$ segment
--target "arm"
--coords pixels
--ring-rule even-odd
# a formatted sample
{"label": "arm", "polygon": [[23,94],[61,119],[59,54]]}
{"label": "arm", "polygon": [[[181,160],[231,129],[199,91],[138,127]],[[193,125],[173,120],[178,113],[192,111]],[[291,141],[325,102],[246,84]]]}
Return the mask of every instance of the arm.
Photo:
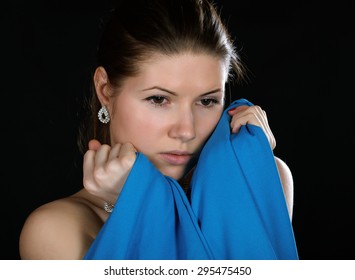
{"label": "arm", "polygon": [[121,145],[118,144],[113,147],[106,145],[101,145],[97,140],[92,140],[89,144],[90,149],[85,153],[83,168],[84,176],[83,180],[84,188],[79,194],[49,203],[38,208],[29,216],[25,223],[20,236],[20,255],[22,259],[82,259],[102,226],[107,217],[107,213],[104,212],[102,208],[103,200],[114,204],[134,163],[136,156],[134,147],[128,143]]}
{"label": "arm", "polygon": [[293,210],[294,189],[293,178],[291,171],[284,161],[283,161],[277,157],[275,157],[275,159],[279,173],[282,184],[286,202],[288,209],[290,219],[292,220]]}
{"label": "arm", "polygon": [[[251,124],[258,126],[262,128],[270,144],[272,151],[276,146],[276,141],[270,128],[268,122],[266,112],[258,106],[245,106],[243,105],[229,111],[229,113],[232,117],[231,124],[232,133],[237,133],[242,125]],[[293,206],[293,179],[291,171],[287,165],[279,158],[275,157],[275,159],[280,177],[284,192],[285,198],[287,205],[290,218],[292,220]]]}

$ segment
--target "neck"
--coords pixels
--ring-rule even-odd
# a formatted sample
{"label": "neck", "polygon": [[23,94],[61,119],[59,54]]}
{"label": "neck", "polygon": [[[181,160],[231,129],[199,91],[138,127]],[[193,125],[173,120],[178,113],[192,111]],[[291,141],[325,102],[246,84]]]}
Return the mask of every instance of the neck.
{"label": "neck", "polygon": [[178,181],[181,186],[186,194],[188,194],[189,190],[190,183],[193,175],[194,169],[193,167],[185,176]]}

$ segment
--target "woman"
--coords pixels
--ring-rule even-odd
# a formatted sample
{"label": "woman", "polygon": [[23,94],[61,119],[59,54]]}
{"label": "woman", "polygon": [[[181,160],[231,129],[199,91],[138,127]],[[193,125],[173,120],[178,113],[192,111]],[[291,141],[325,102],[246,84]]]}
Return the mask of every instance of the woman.
{"label": "woman", "polygon": [[[244,71],[230,37],[215,9],[208,1],[190,0],[163,0],[135,1],[131,0],[122,2],[112,14],[102,35],[98,51],[98,64],[93,75],[93,86],[94,90],[91,101],[92,117],[81,140],[85,151],[83,169],[83,189],[71,196],[51,202],[36,209],[28,218],[23,228],[20,239],[20,253],[22,259],[82,259],[87,252],[108,218],[124,186],[126,180],[136,160],[137,152],[145,155],[161,173],[180,182],[182,187],[188,184],[202,148],[216,127],[225,107],[225,84],[232,79],[242,80]],[[228,112],[231,117],[230,126],[232,133],[237,133],[243,125],[249,124],[261,127],[273,150],[276,142],[268,124],[265,112],[258,106],[240,106]],[[293,184],[291,172],[283,161],[275,157],[290,217],[292,216]]]}

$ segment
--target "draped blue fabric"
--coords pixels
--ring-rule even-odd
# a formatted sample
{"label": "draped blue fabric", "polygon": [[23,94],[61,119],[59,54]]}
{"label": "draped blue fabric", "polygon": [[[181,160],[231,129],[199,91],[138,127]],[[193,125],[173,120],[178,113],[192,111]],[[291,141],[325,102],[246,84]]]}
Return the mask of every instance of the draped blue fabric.
{"label": "draped blue fabric", "polygon": [[237,134],[231,134],[229,109],[242,105],[253,105],[243,98],[233,102],[224,112],[215,130],[204,146],[198,161],[190,184],[191,196],[189,200],[177,181],[160,173],[144,154],[137,153],[137,158],[113,211],[105,223],[86,255],[83,259],[136,259],[145,260],[154,259],[158,260],[197,259],[234,259],[257,260],[298,259],[297,249],[284,195],[274,156],[267,139],[261,128],[253,125],[244,125]]}

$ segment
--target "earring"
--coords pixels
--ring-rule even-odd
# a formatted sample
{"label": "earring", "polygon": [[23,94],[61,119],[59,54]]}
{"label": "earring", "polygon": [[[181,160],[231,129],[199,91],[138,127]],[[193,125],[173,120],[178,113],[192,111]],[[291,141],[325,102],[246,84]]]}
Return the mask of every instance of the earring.
{"label": "earring", "polygon": [[99,111],[98,113],[98,117],[101,122],[105,124],[107,124],[110,120],[109,112],[108,111],[106,106],[104,104]]}

